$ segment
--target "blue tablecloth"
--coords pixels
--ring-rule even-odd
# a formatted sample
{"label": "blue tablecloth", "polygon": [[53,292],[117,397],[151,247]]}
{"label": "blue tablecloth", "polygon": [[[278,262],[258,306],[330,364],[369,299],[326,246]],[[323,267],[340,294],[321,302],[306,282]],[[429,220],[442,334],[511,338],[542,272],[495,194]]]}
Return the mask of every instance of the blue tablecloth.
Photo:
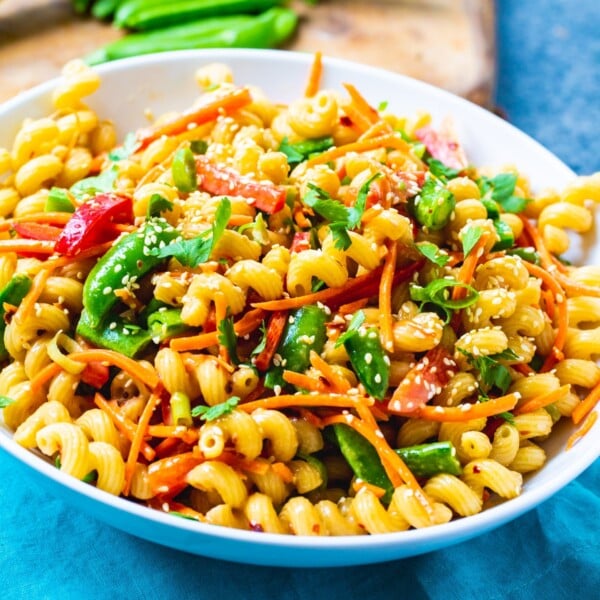
{"label": "blue tablecloth", "polygon": [[[535,510],[496,531],[448,549],[410,559],[371,566],[335,569],[273,569],[232,564],[172,551],[132,537],[78,513],[60,500],[37,489],[23,470],[15,467],[15,462],[0,454],[0,593],[8,599],[119,598],[303,598],[309,595],[330,599],[365,598],[521,599],[597,597],[600,581],[600,460],[562,491]],[[542,142],[579,173],[600,171],[600,1],[539,0],[535,2],[499,0],[499,73],[498,103],[512,122]]]}

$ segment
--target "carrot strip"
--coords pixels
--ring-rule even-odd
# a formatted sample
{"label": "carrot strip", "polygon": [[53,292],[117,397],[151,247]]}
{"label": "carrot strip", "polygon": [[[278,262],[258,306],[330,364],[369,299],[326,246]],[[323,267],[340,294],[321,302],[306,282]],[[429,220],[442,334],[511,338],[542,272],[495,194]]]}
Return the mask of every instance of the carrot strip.
{"label": "carrot strip", "polygon": [[516,405],[520,397],[519,393],[512,393],[501,397],[478,403],[472,404],[467,403],[462,405],[450,407],[428,405],[422,406],[416,414],[416,417],[430,421],[443,422],[462,422],[477,418],[493,416],[513,409]]}
{"label": "carrot strip", "polygon": [[282,374],[283,379],[288,383],[297,387],[298,388],[316,392],[327,393],[331,391],[329,386],[320,380],[305,374],[288,370],[284,370]]}
{"label": "carrot strip", "polygon": [[72,216],[72,213],[62,212],[38,212],[18,217],[14,217],[6,220],[0,223],[0,232],[6,231],[10,230],[15,223],[35,223],[61,225],[66,224]]}
{"label": "carrot strip", "polygon": [[390,352],[394,350],[393,337],[392,296],[393,279],[396,267],[397,255],[397,246],[395,242],[390,242],[383,266],[381,279],[379,287],[379,306],[380,314],[379,319],[381,331],[381,338],[383,347]]}
{"label": "carrot strip", "polygon": [[528,365],[523,363],[518,363],[511,366],[516,371],[525,376],[529,376],[537,373],[536,372],[536,371]]}
{"label": "carrot strip", "polygon": [[534,411],[540,408],[542,408],[559,400],[570,391],[570,384],[566,384],[552,391],[533,398],[514,410],[514,414],[518,415]]}
{"label": "carrot strip", "polygon": [[236,215],[234,214],[229,218],[228,223],[228,227],[236,227],[245,225],[254,221],[253,217],[249,215],[238,214]]}
{"label": "carrot strip", "polygon": [[294,475],[292,471],[285,463],[281,462],[275,462],[271,464],[271,468],[275,474],[279,476],[285,483],[292,483],[294,479]]}
{"label": "carrot strip", "polygon": [[51,258],[46,261],[28,269],[30,274],[34,274],[44,269],[50,269],[54,270],[77,261],[81,261],[89,258],[93,258],[105,254],[114,242],[110,241],[87,249],[72,257],[60,256]]}
{"label": "carrot strip", "polygon": [[350,103],[343,106],[344,113],[349,121],[351,127],[357,131],[360,135],[358,139],[361,140],[368,139],[364,137],[364,133],[371,128],[372,124],[360,111],[356,106]]}
{"label": "carrot strip", "polygon": [[[194,350],[201,350],[218,344],[218,331],[213,331],[192,336],[176,338],[171,339],[169,344],[172,349],[179,352]],[[234,330],[237,336],[242,336],[247,335],[260,326],[265,314],[263,310],[257,308],[248,312],[239,320],[234,325]]]}
{"label": "carrot strip", "polygon": [[[130,441],[134,440],[136,425],[131,421],[119,410],[117,406],[107,401],[101,394],[96,393],[94,397],[94,403],[101,409],[108,414],[117,429],[127,437]],[[155,456],[155,452],[153,448],[145,442],[142,442],[140,451],[148,461],[152,461]]]}
{"label": "carrot strip", "polygon": [[565,293],[559,282],[545,269],[529,262],[523,261],[523,263],[531,275],[540,279],[553,294],[555,303],[554,304],[557,314],[556,322],[557,330],[551,352],[546,358],[540,372],[546,372],[552,369],[556,363],[564,358],[563,350],[568,330],[568,312]]}
{"label": "carrot strip", "polygon": [[70,353],[69,358],[77,361],[86,363],[93,362],[106,362],[121,369],[126,372],[134,378],[139,380],[153,389],[157,387],[160,381],[158,376],[154,368],[149,366],[144,365],[115,351],[103,349],[91,349]]}
{"label": "carrot strip", "polygon": [[408,153],[410,152],[410,145],[399,136],[394,133],[388,134],[360,141],[353,142],[340,146],[334,147],[320,154],[309,159],[305,164],[309,168],[318,164],[324,164],[341,157],[351,152],[361,153],[379,148],[393,148]]}
{"label": "carrot strip", "polygon": [[585,398],[576,406],[571,415],[572,420],[576,425],[583,420],[595,407],[600,400],[600,383],[595,386]]}
{"label": "carrot strip", "polygon": [[378,486],[369,483],[363,480],[353,480],[352,487],[355,493],[366,487],[368,489],[378,498],[384,497],[386,490]]}
{"label": "carrot strip", "polygon": [[257,408],[270,409],[277,409],[291,407],[323,407],[354,408],[361,401],[372,404],[372,400],[351,395],[343,394],[299,394],[297,395],[279,395],[240,404],[237,406],[246,412],[251,412]]}
{"label": "carrot strip", "polygon": [[196,466],[202,463],[205,459],[201,456],[193,452],[186,452],[174,456],[170,456],[156,461],[149,465],[148,470],[148,484],[151,490],[156,494],[167,494],[173,490],[180,491],[185,488],[187,484],[185,478],[189,472]]}
{"label": "carrot strip", "polygon": [[43,291],[47,281],[53,270],[53,268],[48,268],[38,272],[35,276],[30,289],[21,302],[13,317],[16,323],[21,323],[30,317]]}
{"label": "carrot strip", "polygon": [[391,127],[389,123],[383,119],[381,119],[372,125],[359,136],[359,141],[370,139],[381,135],[391,133]]}
{"label": "carrot strip", "polygon": [[191,444],[198,440],[198,432],[181,425],[177,426],[167,425],[150,425],[148,428],[148,433],[151,437],[180,439]]}
{"label": "carrot strip", "polygon": [[322,375],[329,383],[334,393],[347,393],[351,386],[349,382],[343,377],[338,374],[318,353],[311,349],[310,356],[310,362],[313,368],[319,371]]}
{"label": "carrot strip", "polygon": [[581,427],[570,436],[567,441],[566,446],[566,450],[568,450],[574,446],[577,442],[587,434],[598,419],[598,412],[591,412],[588,416]]}
{"label": "carrot strip", "polygon": [[267,329],[264,349],[255,357],[254,364],[259,371],[263,371],[267,370],[278,346],[288,319],[288,315],[287,311],[276,311],[271,315]]}
{"label": "carrot strip", "polygon": [[130,448],[125,467],[125,482],[123,490],[123,494],[128,496],[131,482],[135,468],[147,430],[151,418],[156,408],[161,400],[160,395],[152,394],[148,399],[137,424],[134,436]]}
{"label": "carrot strip", "polygon": [[203,104],[187,111],[166,123],[140,130],[137,135],[139,143],[138,151],[144,148],[153,141],[163,136],[171,136],[181,133],[187,129],[190,124],[199,125],[215,120],[221,115],[226,115],[251,103],[253,99],[248,88],[238,88],[218,97],[213,97]]}
{"label": "carrot strip", "polygon": [[[486,232],[484,232],[477,241],[469,253],[465,258],[458,272],[457,281],[466,285],[470,284],[472,282],[479,259],[483,256],[485,246],[488,240],[488,236]],[[459,300],[464,298],[467,292],[467,288],[460,286],[455,286],[452,291],[452,300]]]}
{"label": "carrot strip", "polygon": [[430,503],[413,474],[401,458],[389,445],[382,434],[380,429],[362,421],[352,415],[338,415],[324,419],[324,423],[344,423],[348,425],[364,437],[373,445],[382,461],[382,463],[391,482],[394,487],[398,487],[404,483],[409,486],[423,507],[427,511],[430,516],[433,516],[433,510]]}
{"label": "carrot strip", "polygon": [[[343,303],[348,303],[377,294],[382,271],[382,267],[378,267],[364,275],[349,280],[342,286],[335,288],[328,288],[314,293],[278,300],[254,303],[254,307],[270,311],[294,309],[310,304],[315,304],[319,302],[335,307]],[[424,261],[420,260],[395,271],[393,286],[409,279],[422,266]]]}
{"label": "carrot strip", "polygon": [[304,94],[308,98],[313,97],[318,92],[320,87],[323,69],[322,60],[322,53],[318,51],[315,52]]}
{"label": "carrot strip", "polygon": [[518,215],[522,221],[525,233],[530,237],[532,243],[540,257],[541,265],[546,269],[553,267],[553,270],[557,269],[564,273],[567,268],[563,265],[555,262],[551,254],[548,250],[538,229],[532,224],[528,218],[523,215]]}
{"label": "carrot strip", "polygon": [[54,251],[55,242],[53,241],[26,239],[14,238],[15,239],[0,240],[0,253],[12,252],[21,253],[47,255],[52,255]]}
{"label": "carrot strip", "polygon": [[338,313],[343,315],[352,314],[365,307],[368,303],[369,299],[367,298],[363,298],[356,301],[341,305],[338,309]]}
{"label": "carrot strip", "polygon": [[57,363],[52,362],[48,365],[40,370],[30,381],[30,388],[32,393],[39,391],[46,383],[58,375],[63,370],[62,366]]}
{"label": "carrot strip", "polygon": [[349,94],[353,105],[369,125],[373,125],[380,120],[379,114],[368,102],[355,86],[349,83],[344,83],[343,86]]}

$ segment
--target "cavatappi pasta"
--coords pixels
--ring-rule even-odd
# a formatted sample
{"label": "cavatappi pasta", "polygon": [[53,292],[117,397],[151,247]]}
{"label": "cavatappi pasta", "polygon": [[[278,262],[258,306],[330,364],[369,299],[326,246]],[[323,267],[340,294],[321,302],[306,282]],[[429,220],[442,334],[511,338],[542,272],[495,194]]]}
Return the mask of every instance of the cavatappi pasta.
{"label": "cavatappi pasta", "polygon": [[54,113],[24,121],[11,147],[0,149],[0,292],[2,319],[0,394],[3,417],[16,442],[51,458],[59,469],[106,492],[202,522],[257,531],[303,535],[377,534],[430,526],[481,512],[496,498],[514,499],[522,491],[523,475],[544,467],[544,442],[560,419],[589,420],[600,392],[600,269],[563,263],[571,232],[584,233],[593,226],[592,203],[600,201],[600,174],[575,179],[565,190],[536,193],[517,169],[473,167],[447,126],[435,127],[428,115],[401,115],[371,106],[351,83],[342,91],[319,89],[320,61],[315,62],[305,95],[285,107],[256,89],[237,87],[227,65],[208,65],[198,70],[199,101],[185,113],[164,115],[147,128],[130,134],[118,144],[114,126],[85,103],[101,83],[97,74],[79,62],[70,63],[53,97]]}

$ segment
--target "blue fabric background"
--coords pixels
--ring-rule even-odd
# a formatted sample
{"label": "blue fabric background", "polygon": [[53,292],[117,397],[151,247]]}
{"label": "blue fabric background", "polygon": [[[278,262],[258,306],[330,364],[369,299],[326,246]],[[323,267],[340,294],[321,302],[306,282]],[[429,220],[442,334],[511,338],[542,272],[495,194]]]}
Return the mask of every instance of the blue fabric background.
{"label": "blue fabric background", "polygon": [[[302,598],[310,595],[331,600],[353,598],[533,599],[596,598],[600,580],[600,461],[558,494],[530,513],[491,533],[459,545],[420,557],[378,565],[330,570],[308,569],[271,569],[225,563],[169,550],[127,535],[84,516],[56,498],[45,495],[12,460],[0,454],[0,593],[8,599],[121,598]],[[499,44],[499,69],[498,104],[515,124],[543,143],[579,173],[600,171],[600,1],[540,0],[533,2],[498,0]]]}

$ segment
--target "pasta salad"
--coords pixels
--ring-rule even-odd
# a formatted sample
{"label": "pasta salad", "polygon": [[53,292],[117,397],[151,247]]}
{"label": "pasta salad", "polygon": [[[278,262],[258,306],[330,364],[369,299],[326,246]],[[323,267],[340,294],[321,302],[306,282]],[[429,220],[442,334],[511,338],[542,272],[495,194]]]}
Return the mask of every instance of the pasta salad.
{"label": "pasta salad", "polygon": [[573,266],[564,259],[572,232],[585,233],[593,227],[592,203],[600,200],[600,174],[576,178],[565,190],[536,192],[515,166],[485,167],[471,164],[450,123],[434,124],[428,114],[398,115],[384,104],[374,108],[351,82],[340,91],[321,88],[322,62],[317,54],[303,96],[283,106],[255,88],[238,86],[226,64],[206,64],[197,70],[198,101],[185,112],[162,115],[118,142],[114,125],[84,102],[101,85],[99,74],[77,61],[68,64],[53,95],[53,114],[24,121],[11,148],[0,149],[0,361],[0,408],[16,442],[51,459],[59,470],[108,492],[188,520],[261,532],[303,535],[377,534],[430,526],[477,514],[499,500],[520,495],[525,474],[542,468],[546,460],[543,442],[562,419],[581,425],[569,445],[593,426],[600,392],[600,266]]}

